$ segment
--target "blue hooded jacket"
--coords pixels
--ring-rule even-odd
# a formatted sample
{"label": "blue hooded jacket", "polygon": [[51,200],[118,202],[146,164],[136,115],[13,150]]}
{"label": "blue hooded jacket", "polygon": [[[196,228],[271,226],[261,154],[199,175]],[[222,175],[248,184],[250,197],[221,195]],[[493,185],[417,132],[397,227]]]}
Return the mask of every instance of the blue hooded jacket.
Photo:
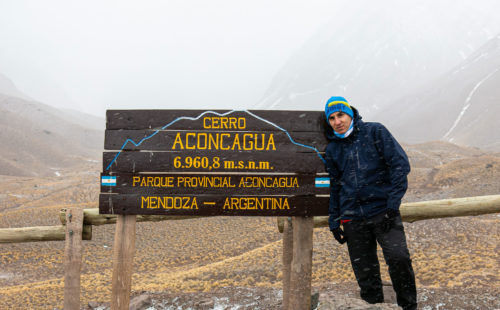
{"label": "blue hooded jacket", "polygon": [[331,230],[339,227],[341,219],[359,220],[372,217],[386,211],[388,208],[398,210],[408,185],[407,176],[410,171],[410,165],[406,154],[400,145],[386,128],[382,124],[373,122],[363,122],[357,110],[353,108],[354,115],[354,130],[346,139],[335,136],[331,127],[327,125],[327,136],[330,141],[326,149],[325,157],[327,170],[330,176],[329,224]]}

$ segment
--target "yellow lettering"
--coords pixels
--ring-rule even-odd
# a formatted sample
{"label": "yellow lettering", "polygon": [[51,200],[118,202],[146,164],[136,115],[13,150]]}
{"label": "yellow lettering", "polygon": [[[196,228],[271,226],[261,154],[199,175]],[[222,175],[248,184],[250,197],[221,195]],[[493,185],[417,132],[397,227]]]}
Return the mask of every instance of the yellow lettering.
{"label": "yellow lettering", "polygon": [[238,149],[238,150],[242,150],[241,149],[239,138],[239,135],[237,134],[236,133],[231,150],[234,150],[236,145],[237,145]]}
{"label": "yellow lettering", "polygon": [[232,210],[235,206],[236,209],[239,209],[239,199],[237,198],[231,198],[231,208]]}
{"label": "yellow lettering", "polygon": [[139,180],[142,179],[138,176],[133,176],[133,187],[135,187],[135,184],[141,181]]}
{"label": "yellow lettering", "polygon": [[181,133],[177,133],[176,136],[174,143],[172,147],[173,151],[174,150],[176,149],[176,145],[178,144],[180,145],[180,149],[183,150],[184,148],[180,134]]}
{"label": "yellow lettering", "polygon": [[210,117],[204,117],[203,120],[203,127],[206,129],[210,129],[211,127],[211,125],[209,125],[211,124],[207,125],[207,120],[210,120]]}
{"label": "yellow lettering", "polygon": [[246,150],[253,150],[253,135],[251,134],[244,134],[243,137],[243,149]]}
{"label": "yellow lettering", "polygon": [[[260,139],[257,138],[257,134],[254,135],[256,136],[255,143],[255,150],[260,150],[260,151],[264,150],[265,146],[265,134],[262,133],[261,135],[261,139]],[[259,147],[258,145],[259,139],[261,143],[261,144]]]}
{"label": "yellow lettering", "polygon": [[284,208],[289,210],[290,208],[289,204],[288,203],[288,198],[285,198],[283,206]]}
{"label": "yellow lettering", "polygon": [[158,197],[151,196],[153,197],[149,197],[149,204],[148,208],[152,208],[153,209],[158,208]]}
{"label": "yellow lettering", "polygon": [[229,120],[229,127],[232,128],[238,128],[237,125],[237,119],[233,117],[232,116]]}
{"label": "yellow lettering", "polygon": [[228,122],[228,118],[226,117],[222,117],[220,121],[221,121],[221,129],[229,129],[227,124]]}
{"label": "yellow lettering", "polygon": [[[181,150],[187,149],[192,150],[198,149],[199,150],[222,150],[269,151],[276,151],[276,146],[273,133],[268,134],[264,133],[244,133],[226,132],[222,133],[216,132],[201,132],[197,133],[193,132],[182,133],[178,132],[172,146],[172,150],[180,149]],[[229,128],[233,129],[232,126],[237,125],[241,122],[226,120],[220,124],[225,128],[223,129]],[[204,121],[205,125],[213,128],[215,124],[212,119],[211,126],[209,121]],[[245,125],[244,120],[241,125]]]}
{"label": "yellow lettering", "polygon": [[[272,146],[272,150],[276,150],[275,144],[274,141],[274,134],[271,133],[269,137],[269,141],[268,141],[266,150],[269,150],[270,146]],[[263,138],[264,140],[264,137]]]}
{"label": "yellow lettering", "polygon": [[149,202],[149,197],[147,197],[141,196],[141,208],[144,208],[144,203],[146,203],[146,208],[148,208]]}
{"label": "yellow lettering", "polygon": [[230,148],[229,146],[225,147],[224,146],[223,138],[226,136],[226,137],[230,137],[230,134],[226,133],[222,133],[221,135],[220,142],[220,149],[223,150],[229,150]]}
{"label": "yellow lettering", "polygon": [[192,150],[196,149],[196,146],[192,145],[194,146],[190,146],[188,145],[189,143],[189,137],[196,137],[196,134],[194,133],[187,133],[186,136],[186,149],[188,149]]}
{"label": "yellow lettering", "polygon": [[229,198],[226,198],[224,202],[223,210],[224,209],[232,209],[232,207],[229,201]]}
{"label": "yellow lettering", "polygon": [[238,129],[245,129],[246,127],[246,118],[240,118],[242,117],[238,118]]}
{"label": "yellow lettering", "polygon": [[[197,149],[202,150],[206,150],[207,148],[207,133],[199,133],[197,137]],[[201,137],[204,137],[204,143],[203,145],[200,143]]]}

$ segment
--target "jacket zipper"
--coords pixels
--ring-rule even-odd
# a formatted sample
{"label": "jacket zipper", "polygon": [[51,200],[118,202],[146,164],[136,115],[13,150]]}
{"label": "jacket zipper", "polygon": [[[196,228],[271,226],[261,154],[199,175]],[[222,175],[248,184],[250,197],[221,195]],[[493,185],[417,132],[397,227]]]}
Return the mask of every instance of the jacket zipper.
{"label": "jacket zipper", "polygon": [[[356,189],[356,193],[358,193],[359,189],[359,187],[357,179],[357,175],[361,168],[360,162],[359,159],[359,155],[357,143],[355,145],[355,150],[357,165],[357,170],[355,171]],[[360,207],[360,212],[363,218],[364,216],[364,214],[362,206],[360,204],[359,209]],[[358,197],[358,194],[357,195]]]}

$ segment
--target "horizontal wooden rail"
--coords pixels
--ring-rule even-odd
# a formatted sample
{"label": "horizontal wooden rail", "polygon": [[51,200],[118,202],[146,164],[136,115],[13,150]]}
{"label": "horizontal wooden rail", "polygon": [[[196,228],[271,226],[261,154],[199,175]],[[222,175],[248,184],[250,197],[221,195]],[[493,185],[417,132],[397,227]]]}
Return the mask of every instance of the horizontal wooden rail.
{"label": "horizontal wooden rail", "polygon": [[[94,225],[96,226],[110,224],[116,224],[117,215],[103,214],[99,214],[99,208],[92,208],[90,209],[84,209],[84,225]],[[181,220],[186,219],[199,218],[203,216],[176,216],[154,215],[137,215],[136,222],[143,222],[152,221],[152,222],[168,220]],[[62,224],[65,225],[66,221],[66,209],[61,209],[60,214],[60,219]]]}
{"label": "horizontal wooden rail", "polygon": [[[18,243],[27,242],[50,241],[60,241],[65,240],[66,233],[65,230],[65,226],[59,225],[61,226],[45,226],[31,227],[9,228],[0,228],[0,243]],[[84,225],[83,228],[82,240],[91,240],[92,236],[92,226],[88,225]]]}
{"label": "horizontal wooden rail", "polygon": [[[51,241],[64,241],[66,236],[65,230],[66,220],[66,209],[62,209],[59,214],[62,225],[56,226],[41,226],[31,227],[9,228],[0,228],[0,243],[17,243],[28,242]],[[116,224],[117,215],[105,215],[99,214],[98,208],[94,208],[90,209],[84,209],[84,224],[82,234],[82,240],[92,240],[92,226],[95,225]],[[178,220],[194,218],[198,218],[202,216],[161,216],[137,215],[137,222],[173,220]]]}
{"label": "horizontal wooden rail", "polygon": [[[421,220],[450,217],[473,216],[496,213],[500,213],[500,195],[491,195],[487,196],[483,196],[449,199],[407,203],[403,203],[400,209],[402,220],[410,223]],[[328,216],[314,217],[314,227],[328,227]],[[279,232],[283,232],[284,222],[284,217],[277,218]]]}

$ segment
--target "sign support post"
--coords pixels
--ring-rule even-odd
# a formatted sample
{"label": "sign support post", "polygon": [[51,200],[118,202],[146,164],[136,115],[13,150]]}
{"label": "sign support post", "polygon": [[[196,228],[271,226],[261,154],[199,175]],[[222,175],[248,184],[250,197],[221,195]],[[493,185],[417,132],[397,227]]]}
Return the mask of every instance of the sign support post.
{"label": "sign support post", "polygon": [[311,308],[311,291],[312,269],[313,232],[313,217],[293,217],[292,221],[293,229],[293,257],[291,266],[290,281],[291,282],[290,289],[289,309],[303,310],[307,310]]}
{"label": "sign support post", "polygon": [[284,222],[283,237],[283,257],[282,261],[283,265],[282,273],[283,277],[282,281],[283,285],[283,295],[282,310],[292,310],[289,306],[290,296],[290,277],[291,267],[293,256],[293,232],[292,221],[291,217],[287,217]]}
{"label": "sign support post", "polygon": [[111,301],[111,310],[128,310],[130,301],[131,281],[135,248],[135,237],[136,215],[118,215],[115,234],[113,257],[112,292]]}
{"label": "sign support post", "polygon": [[80,276],[82,261],[83,244],[82,240],[83,222],[83,209],[77,208],[70,208],[66,214],[66,225],[65,248],[65,267],[64,294],[64,309],[75,310],[80,309],[80,291],[81,285],[80,280]]}

